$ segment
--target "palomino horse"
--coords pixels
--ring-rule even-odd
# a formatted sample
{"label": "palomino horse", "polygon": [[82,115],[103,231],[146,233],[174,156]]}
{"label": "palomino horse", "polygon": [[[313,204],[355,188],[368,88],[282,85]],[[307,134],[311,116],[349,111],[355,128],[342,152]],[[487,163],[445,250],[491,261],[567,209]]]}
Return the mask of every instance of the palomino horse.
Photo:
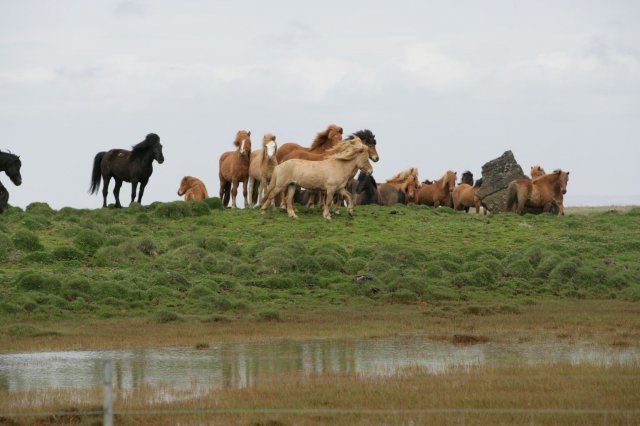
{"label": "palomino horse", "polygon": [[525,178],[512,181],[508,186],[507,205],[507,209],[520,214],[524,211],[525,206],[534,207],[543,207],[543,212],[549,212],[554,202],[558,205],[561,215],[564,215],[563,196],[566,192],[566,188],[569,180],[569,171],[556,170],[553,172],[531,180]]}
{"label": "palomino horse", "polygon": [[418,191],[416,195],[416,204],[423,204],[438,207],[442,205],[448,206],[450,201],[451,193],[455,187],[457,175],[456,172],[449,170],[439,179],[431,183],[424,183]]}
{"label": "palomino horse", "polygon": [[[287,211],[290,217],[297,218],[293,205],[293,199],[296,188],[296,184],[308,189],[326,191],[328,200],[332,200],[335,193],[339,193],[347,199],[349,215],[353,215],[353,201],[350,193],[346,190],[346,186],[358,170],[371,174],[373,169],[369,160],[368,147],[357,137],[337,145],[329,151],[327,159],[320,161],[311,161],[299,159],[292,159],[278,165],[274,170],[268,190],[268,194],[261,206],[262,214],[266,211],[275,195],[287,188]],[[326,220],[331,220],[328,201],[324,205],[323,216]]]}
{"label": "palomino horse", "polygon": [[230,196],[231,196],[232,208],[237,208],[236,199],[239,183],[242,182],[243,186],[243,194],[246,208],[248,206],[247,189],[247,183],[249,175],[249,168],[251,153],[251,146],[250,131],[241,130],[237,132],[236,137],[233,143],[238,149],[234,151],[223,152],[219,160],[219,169],[220,189],[219,194],[224,206],[228,205]]}
{"label": "palomino horse", "polygon": [[[482,179],[478,179],[473,187],[466,183],[462,183],[454,188],[452,194],[452,205],[455,210],[464,210],[468,212],[470,207],[475,207],[477,215],[481,206],[481,202],[476,194],[482,183]],[[485,208],[484,212],[485,216],[487,212]]]}
{"label": "palomino horse", "polygon": [[387,184],[391,185],[400,190],[405,194],[405,204],[411,202],[415,202],[416,194],[418,190],[422,185],[418,177],[418,169],[413,167],[401,172],[386,181]]}
{"label": "palomino horse", "polygon": [[151,133],[146,136],[145,140],[133,146],[131,151],[120,149],[113,149],[107,152],[100,152],[95,156],[94,160],[90,190],[91,194],[97,193],[100,185],[100,176],[103,181],[103,207],[107,207],[108,186],[111,178],[115,179],[115,186],[113,192],[116,201],[115,208],[122,208],[119,198],[119,192],[123,181],[132,183],[131,204],[135,200],[138,182],[140,186],[137,203],[140,203],[146,186],[153,171],[152,163],[154,159],[160,164],[164,163],[164,158],[158,134]]}
{"label": "palomino horse", "polygon": [[178,196],[184,196],[184,201],[201,201],[208,198],[208,193],[206,188],[203,182],[199,179],[195,177],[189,176],[184,176],[181,181],[180,186],[177,192]]}
{"label": "palomino horse", "polygon": [[540,166],[538,165],[534,165],[536,166],[532,166],[531,169],[530,173],[531,175],[531,179],[535,179],[539,177],[544,176],[546,173],[544,169]]}
{"label": "palomino horse", "polygon": [[269,133],[264,135],[261,149],[256,150],[251,153],[251,160],[249,168],[248,190],[249,202],[249,207],[254,207],[255,203],[255,183],[258,182],[257,201],[259,206],[266,192],[273,170],[278,163],[276,158],[277,150],[276,138],[273,134]]}

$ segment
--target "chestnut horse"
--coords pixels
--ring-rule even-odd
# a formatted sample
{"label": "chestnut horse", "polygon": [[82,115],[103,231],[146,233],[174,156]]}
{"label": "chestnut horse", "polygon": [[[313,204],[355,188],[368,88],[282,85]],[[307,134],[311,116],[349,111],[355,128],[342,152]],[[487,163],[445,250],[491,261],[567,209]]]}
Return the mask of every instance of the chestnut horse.
{"label": "chestnut horse", "polygon": [[386,183],[402,191],[405,195],[405,199],[404,204],[408,204],[410,202],[415,202],[417,190],[422,186],[418,176],[418,168],[412,167],[399,173],[393,177],[386,180]]}
{"label": "chestnut horse", "polygon": [[[267,195],[261,206],[262,214],[266,211],[275,195],[287,188],[287,197],[286,204],[289,217],[297,218],[293,205],[293,199],[297,184],[306,189],[326,191],[328,200],[332,200],[335,193],[339,193],[347,199],[349,215],[353,215],[353,204],[352,197],[346,187],[359,169],[371,175],[373,169],[369,161],[368,147],[358,138],[353,138],[337,145],[329,151],[326,159],[319,161],[311,161],[300,159],[292,159],[277,165],[274,170]],[[324,203],[323,216],[328,220],[332,220],[329,212],[330,202]]]}
{"label": "chestnut horse", "polygon": [[208,198],[208,193],[206,188],[204,184],[200,179],[190,176],[184,176],[181,181],[180,186],[177,192],[178,196],[184,196],[184,201],[201,201]]}
{"label": "chestnut horse", "polygon": [[456,183],[457,173],[453,171],[449,170],[439,179],[431,183],[424,183],[418,191],[416,195],[416,204],[423,204],[438,207],[443,205],[448,207],[451,195]]}
{"label": "chestnut horse", "polygon": [[[334,124],[330,124],[324,131],[318,133],[309,148],[307,148],[295,143],[286,143],[281,146],[276,155],[279,164],[285,161],[285,159],[291,152],[296,151],[309,152],[318,154],[323,153],[342,141],[343,128]],[[289,158],[301,158],[293,156]]]}
{"label": "chestnut horse", "polygon": [[131,151],[120,149],[113,149],[107,152],[100,152],[95,156],[93,165],[91,183],[89,192],[93,194],[98,192],[101,176],[103,181],[103,207],[106,208],[109,182],[112,177],[116,180],[113,192],[116,201],[115,208],[122,208],[119,198],[119,192],[123,181],[132,183],[131,203],[133,203],[136,196],[137,184],[141,184],[137,202],[140,203],[146,186],[153,171],[152,163],[154,159],[161,165],[164,161],[159,135],[151,133],[146,136],[145,140],[133,146]]}
{"label": "chestnut horse", "polygon": [[539,177],[544,176],[546,173],[544,169],[538,165],[534,165],[536,166],[532,166],[531,169],[530,173],[531,175],[531,179],[535,179]]}
{"label": "chestnut horse", "polygon": [[262,148],[251,152],[251,160],[249,168],[248,190],[249,206],[253,208],[256,202],[255,185],[257,181],[259,186],[257,192],[257,202],[259,206],[265,195],[273,170],[278,163],[276,158],[277,150],[276,136],[270,133],[268,133],[263,136]]}
{"label": "chestnut horse", "polygon": [[224,206],[228,205],[230,195],[232,202],[231,208],[237,208],[236,199],[239,183],[242,182],[243,186],[243,194],[246,208],[248,206],[247,189],[247,183],[249,175],[249,168],[251,153],[251,146],[250,131],[241,130],[237,132],[236,137],[233,143],[238,149],[234,151],[223,152],[219,160],[219,169],[220,189],[219,194]]}
{"label": "chestnut horse", "polygon": [[507,209],[520,214],[524,211],[525,206],[536,207],[543,207],[543,212],[549,212],[554,202],[559,206],[560,214],[564,216],[563,196],[566,192],[566,188],[569,180],[569,171],[556,170],[553,172],[532,180],[524,178],[512,181],[508,186],[507,205]]}
{"label": "chestnut horse", "polygon": [[[454,188],[452,194],[452,205],[455,210],[464,210],[468,212],[470,207],[475,207],[477,215],[481,206],[481,202],[476,194],[482,183],[482,179],[478,179],[473,187],[466,183],[462,183]],[[484,212],[485,216],[487,212],[485,208]]]}

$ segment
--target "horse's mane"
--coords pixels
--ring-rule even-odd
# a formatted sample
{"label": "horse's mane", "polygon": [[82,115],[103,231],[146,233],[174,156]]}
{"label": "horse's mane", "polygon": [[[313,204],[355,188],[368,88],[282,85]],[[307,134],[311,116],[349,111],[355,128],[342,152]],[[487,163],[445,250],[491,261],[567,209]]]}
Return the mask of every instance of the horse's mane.
{"label": "horse's mane", "polygon": [[328,126],[326,130],[318,133],[315,138],[310,147],[311,150],[315,149],[326,143],[331,140],[334,132],[338,132],[341,136],[343,132],[342,127],[333,124]]}
{"label": "horse's mane", "polygon": [[249,131],[241,130],[237,132],[236,137],[233,143],[236,147],[240,147],[240,145],[243,139],[247,139],[248,137],[250,140],[251,131]]}
{"label": "horse's mane", "polygon": [[448,170],[443,176],[441,179],[442,179],[442,184],[443,188],[451,181],[449,180],[453,180],[454,185],[455,183],[455,179],[456,177],[455,172],[451,171],[453,170]]}
{"label": "horse's mane", "polygon": [[347,140],[337,144],[333,147],[326,151],[327,155],[326,159],[334,159],[347,161],[352,159],[363,152],[368,152],[368,146],[362,142],[360,138],[355,137],[355,138]]}
{"label": "horse's mane", "polygon": [[376,141],[375,136],[369,129],[365,129],[355,132],[346,139],[351,139],[355,137],[359,137],[365,144],[370,145],[376,145]]}
{"label": "horse's mane", "polygon": [[388,183],[403,183],[413,177],[419,181],[418,176],[418,171],[416,167],[411,167],[399,173],[393,177],[385,181]]}
{"label": "horse's mane", "polygon": [[267,145],[266,144],[272,141],[274,141],[275,143],[276,137],[276,136],[270,133],[268,133],[264,135],[262,143],[263,147]]}
{"label": "horse's mane", "polygon": [[131,158],[141,155],[145,151],[150,148],[159,143],[159,136],[154,133],[149,133],[143,141],[137,144],[132,147]]}

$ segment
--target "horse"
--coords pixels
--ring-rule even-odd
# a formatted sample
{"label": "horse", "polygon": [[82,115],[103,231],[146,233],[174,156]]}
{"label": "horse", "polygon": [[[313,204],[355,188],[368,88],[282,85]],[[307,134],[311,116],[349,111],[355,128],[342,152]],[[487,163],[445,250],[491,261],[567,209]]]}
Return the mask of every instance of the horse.
{"label": "horse", "polygon": [[7,209],[8,205],[9,194],[7,190],[1,182],[0,183],[0,214],[4,212]]}
{"label": "horse", "polygon": [[416,204],[423,204],[433,206],[437,208],[441,205],[449,205],[451,195],[456,183],[457,173],[453,171],[449,170],[439,179],[431,183],[424,183],[418,191],[416,195]]}
{"label": "horse", "polygon": [[[452,202],[452,207],[456,210],[464,210],[468,212],[470,207],[474,206],[476,210],[476,214],[479,214],[481,203],[480,199],[476,195],[477,190],[481,187],[482,179],[478,179],[475,184],[472,186],[466,183],[462,183],[454,188],[451,196]],[[484,212],[485,216],[487,211],[485,208]]]}
{"label": "horse", "polygon": [[181,181],[180,186],[177,192],[177,196],[184,196],[184,201],[201,201],[209,197],[207,190],[203,182],[199,179],[195,177],[189,176],[184,176]]}
{"label": "horse", "polygon": [[347,137],[346,140],[350,140],[357,137],[361,139],[361,141],[367,145],[369,150],[369,159],[374,162],[379,162],[379,156],[376,148],[377,142],[374,135],[371,130],[367,129],[363,129],[355,132]]}
{"label": "horse", "polygon": [[100,185],[100,176],[103,181],[103,208],[107,207],[108,186],[111,178],[115,179],[115,186],[113,192],[116,201],[115,208],[121,208],[119,193],[123,181],[132,183],[131,203],[135,201],[137,185],[141,184],[137,202],[140,203],[146,186],[153,171],[152,163],[155,159],[160,165],[164,162],[164,158],[159,136],[153,132],[146,136],[144,141],[134,145],[131,151],[120,149],[113,149],[107,152],[99,152],[94,158],[91,183],[89,191],[91,195],[97,193]]}
{"label": "horse", "polygon": [[[267,196],[261,205],[261,213],[265,213],[275,195],[287,188],[287,197],[286,204],[289,217],[297,218],[293,206],[293,199],[297,184],[307,189],[327,191],[327,200],[332,200],[334,193],[339,193],[347,199],[349,215],[353,216],[353,203],[351,195],[346,189],[346,185],[353,178],[358,169],[370,174],[374,171],[369,159],[368,147],[357,137],[337,145],[329,151],[327,159],[320,161],[310,161],[299,159],[292,159],[280,164],[274,169]],[[329,202],[324,203],[323,217],[331,221],[331,216],[329,212]]]}
{"label": "horse", "polygon": [[237,132],[233,145],[237,147],[237,150],[224,152],[220,157],[219,162],[219,171],[220,189],[219,194],[224,206],[228,205],[230,196],[232,201],[231,208],[237,208],[236,199],[239,183],[242,182],[243,186],[243,194],[245,202],[245,207],[248,207],[247,186],[249,175],[249,169],[251,154],[251,131],[241,130]]}
{"label": "horse", "polygon": [[535,179],[539,177],[544,176],[546,173],[544,169],[540,166],[538,165],[534,165],[536,166],[532,166],[531,169],[530,173],[531,175],[531,179]]}
{"label": "horse", "polygon": [[253,208],[254,204],[255,182],[258,182],[257,201],[259,206],[265,194],[274,168],[278,164],[276,156],[277,152],[277,147],[276,138],[272,133],[268,133],[263,136],[262,148],[251,152],[251,159],[249,167],[248,192],[249,202],[249,206]]}
{"label": "horse", "polygon": [[463,172],[461,178],[459,185],[466,184],[473,186],[474,184],[473,173],[467,170],[468,171]]}
{"label": "horse", "polygon": [[531,180],[525,178],[512,181],[507,188],[507,209],[519,214],[523,213],[525,206],[532,207],[543,207],[543,212],[549,212],[554,202],[557,203],[561,215],[564,215],[563,197],[565,193],[569,178],[569,173],[558,169],[551,173]]}
{"label": "horse", "polygon": [[422,185],[418,177],[418,169],[414,167],[411,167],[386,180],[386,183],[395,187],[403,192],[405,196],[405,200],[404,204],[415,201],[417,191]]}
{"label": "horse", "polygon": [[15,186],[20,186],[22,182],[22,178],[20,172],[21,166],[21,162],[20,157],[12,153],[8,152],[4,152],[0,151],[0,172],[4,171],[13,183]]}
{"label": "horse", "polygon": [[323,153],[342,141],[343,129],[339,125],[331,124],[323,131],[318,133],[309,148],[304,147],[296,143],[286,143],[281,146],[276,155],[279,164],[283,162],[286,156],[293,151],[301,151],[317,153]]}
{"label": "horse", "polygon": [[405,204],[405,195],[403,191],[390,184],[385,183],[378,185],[373,176],[361,172],[358,176],[357,182],[357,186],[355,189],[355,205],[376,204],[386,206],[391,206],[397,203]]}

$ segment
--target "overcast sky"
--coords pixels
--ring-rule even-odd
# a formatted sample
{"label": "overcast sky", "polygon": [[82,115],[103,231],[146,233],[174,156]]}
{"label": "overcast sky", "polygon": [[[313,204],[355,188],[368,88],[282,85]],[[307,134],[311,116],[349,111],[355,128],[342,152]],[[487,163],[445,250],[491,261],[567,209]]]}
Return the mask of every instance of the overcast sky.
{"label": "overcast sky", "polygon": [[[293,141],[308,146],[317,132],[336,122],[349,133],[369,127],[377,137],[380,161],[374,164],[374,174],[379,182],[410,166],[418,167],[421,179],[438,179],[447,169],[471,171],[480,178],[482,165],[510,149],[527,174],[531,165],[540,164],[548,171],[558,168],[571,171],[565,205],[640,204],[640,1],[473,1],[276,1],[64,1],[0,0],[0,148],[21,155],[23,184],[16,188],[3,172],[0,179],[10,192],[10,204],[23,207],[38,200],[54,207],[98,208],[102,205],[101,195],[88,195],[93,156],[99,151],[130,147],[151,132],[158,133],[164,146],[165,164],[155,166],[142,203],[176,200],[179,181],[185,174],[202,178],[212,196],[219,194],[218,160],[221,153],[230,149],[237,130],[251,130],[255,149],[267,131],[276,134],[279,144]],[[130,184],[122,185],[122,204],[129,204]]]}

